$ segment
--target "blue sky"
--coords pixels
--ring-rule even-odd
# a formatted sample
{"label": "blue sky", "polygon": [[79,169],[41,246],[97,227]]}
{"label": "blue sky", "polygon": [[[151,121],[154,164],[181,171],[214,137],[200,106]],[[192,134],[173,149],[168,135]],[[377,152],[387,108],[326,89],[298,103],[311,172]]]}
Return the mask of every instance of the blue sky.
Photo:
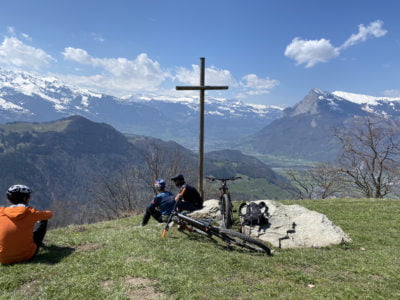
{"label": "blue sky", "polygon": [[341,91],[377,96],[400,97],[400,1],[394,0],[373,1],[369,0],[202,0],[133,0],[129,1],[59,0],[15,0],[0,2],[0,67],[8,69],[19,69],[59,77],[65,82],[118,96],[141,95],[179,97],[188,92],[175,91],[175,85],[199,85],[198,68],[200,57],[206,57],[206,85],[229,85],[229,91],[208,91],[207,95],[215,97],[238,98],[245,102],[287,107],[293,105],[302,99],[312,87],[330,92]]}

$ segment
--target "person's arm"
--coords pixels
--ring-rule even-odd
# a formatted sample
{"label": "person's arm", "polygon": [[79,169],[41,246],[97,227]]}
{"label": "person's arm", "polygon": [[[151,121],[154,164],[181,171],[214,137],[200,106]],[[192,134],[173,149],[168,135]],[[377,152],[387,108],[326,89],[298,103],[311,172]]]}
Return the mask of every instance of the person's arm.
{"label": "person's arm", "polygon": [[186,187],[183,187],[180,192],[176,195],[175,200],[178,201],[182,200],[185,192],[186,191]]}
{"label": "person's arm", "polygon": [[151,207],[155,207],[160,205],[161,201],[161,197],[155,196],[151,202],[150,205]]}
{"label": "person's arm", "polygon": [[31,212],[38,221],[47,220],[49,220],[53,215],[51,211],[43,211],[37,210],[33,208],[31,208]]}

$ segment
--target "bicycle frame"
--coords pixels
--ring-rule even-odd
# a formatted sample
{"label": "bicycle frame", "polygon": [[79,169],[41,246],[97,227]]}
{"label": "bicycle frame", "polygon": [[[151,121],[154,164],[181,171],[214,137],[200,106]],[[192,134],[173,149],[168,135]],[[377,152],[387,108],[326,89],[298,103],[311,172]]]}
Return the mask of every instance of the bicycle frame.
{"label": "bicycle frame", "polygon": [[[272,255],[270,248],[261,242],[254,239],[241,233],[211,225],[211,219],[200,220],[194,219],[181,213],[176,210],[176,203],[175,206],[162,233],[162,238],[165,238],[167,233],[169,229],[170,224],[174,217],[178,220],[178,224],[188,231],[202,233],[206,235],[210,238],[214,236],[217,237],[227,245],[232,247],[233,245],[252,251],[262,252],[268,255]],[[192,226],[193,228],[188,227]]]}
{"label": "bicycle frame", "polygon": [[162,234],[162,238],[164,238],[169,230],[169,226],[174,217],[178,218],[178,224],[179,224],[185,227],[188,231],[192,232],[193,230],[189,228],[186,224],[186,223],[195,227],[205,232],[206,233],[210,230],[211,226],[211,220],[208,222],[203,222],[192,218],[185,215],[181,213],[176,210],[177,203],[176,201],[174,208],[171,213],[169,217],[166,225],[164,229]]}
{"label": "bicycle frame", "polygon": [[207,179],[211,181],[220,181],[221,184],[219,188],[219,202],[220,210],[222,218],[222,226],[226,228],[230,228],[234,222],[233,217],[232,204],[228,186],[227,185],[227,181],[231,180],[232,181],[236,180],[237,179],[241,179],[241,177],[218,178],[212,177],[204,177]]}

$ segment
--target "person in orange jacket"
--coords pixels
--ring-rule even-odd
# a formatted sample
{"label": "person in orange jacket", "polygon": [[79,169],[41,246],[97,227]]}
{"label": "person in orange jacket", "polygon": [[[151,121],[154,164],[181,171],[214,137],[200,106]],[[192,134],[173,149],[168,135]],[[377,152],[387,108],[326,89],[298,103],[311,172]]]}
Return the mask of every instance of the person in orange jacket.
{"label": "person in orange jacket", "polygon": [[[52,211],[40,211],[28,206],[31,194],[31,190],[28,186],[18,184],[10,187],[7,192],[7,198],[11,205],[7,207],[0,207],[0,264],[9,264],[28,261],[34,258],[42,243],[47,230],[47,222],[52,216]],[[36,223],[38,225],[35,230]]]}

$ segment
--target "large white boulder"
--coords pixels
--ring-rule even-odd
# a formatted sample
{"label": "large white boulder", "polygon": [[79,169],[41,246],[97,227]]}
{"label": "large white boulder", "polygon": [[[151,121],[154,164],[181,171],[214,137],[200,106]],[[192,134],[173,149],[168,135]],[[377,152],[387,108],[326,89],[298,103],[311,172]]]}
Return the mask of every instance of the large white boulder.
{"label": "large white boulder", "polygon": [[[267,205],[269,216],[269,224],[254,227],[246,226],[243,227],[243,233],[267,242],[275,247],[284,248],[319,247],[325,247],[351,241],[351,238],[339,227],[334,224],[323,214],[310,210],[299,205],[285,205],[273,200],[259,200],[254,202],[258,203],[262,201]],[[217,221],[221,220],[221,216],[219,211],[218,200],[212,199],[204,202],[204,209],[196,211],[191,214],[194,218],[211,218]]]}

